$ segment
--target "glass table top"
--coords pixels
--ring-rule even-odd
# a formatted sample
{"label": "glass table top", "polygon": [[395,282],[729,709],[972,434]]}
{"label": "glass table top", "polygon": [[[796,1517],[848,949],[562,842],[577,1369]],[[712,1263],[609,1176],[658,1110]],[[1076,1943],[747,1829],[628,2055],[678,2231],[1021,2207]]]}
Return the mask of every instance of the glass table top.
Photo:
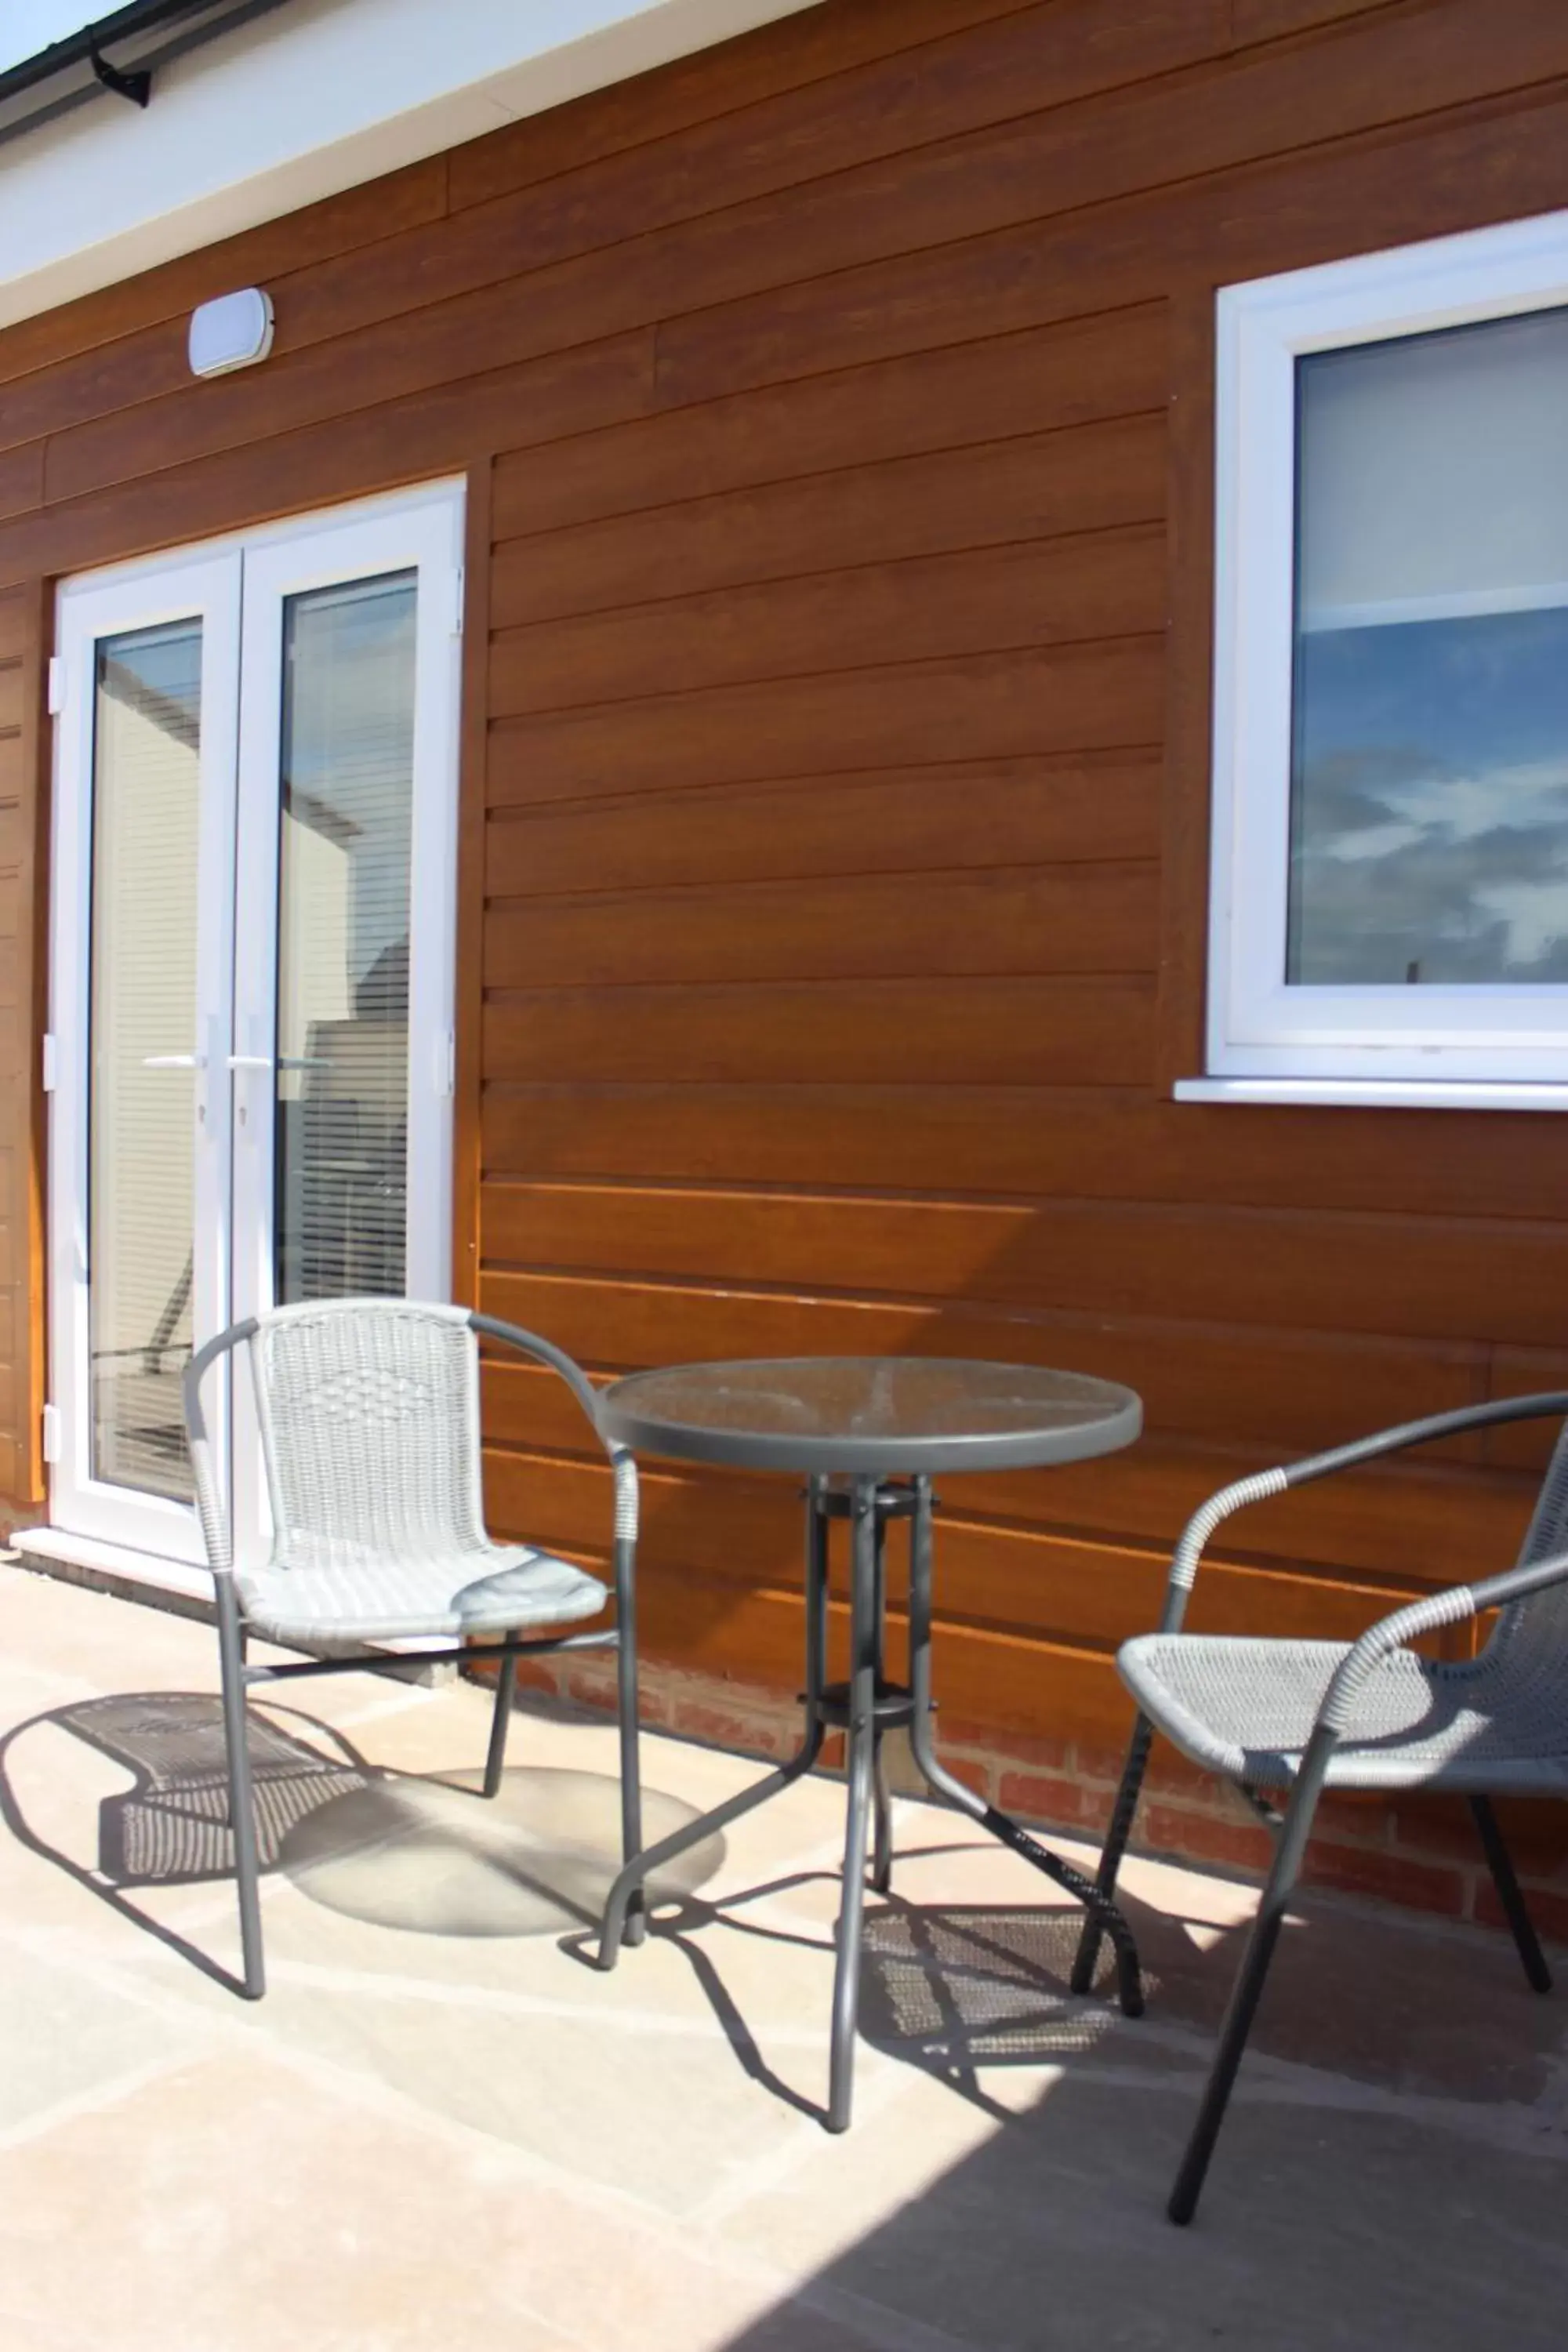
{"label": "glass table top", "polygon": [[1140,1399],[1128,1388],[1069,1371],[980,1361],[912,1357],[816,1357],[686,1364],[637,1373],[612,1384],[600,1397],[600,1423],[607,1436],[637,1451],[735,1466],[878,1475],[1041,1465],[1089,1458],[1131,1444],[1142,1425]]}

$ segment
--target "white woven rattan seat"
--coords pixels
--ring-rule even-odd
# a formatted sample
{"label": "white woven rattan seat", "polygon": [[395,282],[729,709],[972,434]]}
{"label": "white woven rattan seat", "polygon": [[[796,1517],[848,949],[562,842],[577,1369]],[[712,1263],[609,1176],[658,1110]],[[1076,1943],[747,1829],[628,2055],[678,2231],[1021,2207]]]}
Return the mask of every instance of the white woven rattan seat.
{"label": "white woven rattan seat", "polygon": [[236,1583],[247,1622],[259,1633],[285,1643],[490,1634],[593,1617],[607,1605],[607,1588],[595,1578],[542,1549],[494,1544],[483,1526],[477,1347],[466,1311],[425,1305],[334,1303],[279,1309],[255,1336],[256,1391],[276,1524],[271,1558],[260,1568],[237,1568]]}
{"label": "white woven rattan seat", "polygon": [[[1568,1714],[1562,1685],[1529,1673],[1509,1673],[1500,1655],[1457,1664],[1429,1661],[1403,1647],[1383,1659],[1355,1694],[1344,1730],[1327,1767],[1326,1785],[1372,1790],[1440,1787],[1456,1791],[1568,1792]],[[1228,1779],[1260,1789],[1286,1788],[1294,1780],[1333,1675],[1351,1653],[1347,1644],[1154,1633],[1124,1644],[1118,1668],[1143,1714],[1194,1763]]]}
{"label": "white woven rattan seat", "polygon": [[303,1564],[285,1555],[256,1571],[237,1570],[236,1582],[247,1622],[258,1633],[284,1644],[477,1635],[595,1617],[608,1603],[607,1587],[571,1563],[527,1548],[492,1546],[481,1554],[469,1552],[394,1559],[370,1550],[357,1562],[344,1546],[328,1565]]}

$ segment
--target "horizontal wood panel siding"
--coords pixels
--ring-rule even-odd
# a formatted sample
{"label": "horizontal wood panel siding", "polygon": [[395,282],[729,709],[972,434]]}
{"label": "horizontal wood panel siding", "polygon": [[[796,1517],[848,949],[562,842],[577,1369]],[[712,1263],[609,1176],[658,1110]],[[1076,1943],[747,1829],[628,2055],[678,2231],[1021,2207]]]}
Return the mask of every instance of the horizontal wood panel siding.
{"label": "horizontal wood panel siding", "polygon": [[487,1068],[521,1076],[654,1077],[731,1083],[751,1075],[806,1081],[820,1076],[886,1083],[918,1073],[931,1083],[984,1080],[1080,1083],[1097,1076],[1134,1085],[1152,1071],[1152,985],[1141,981],[1010,978],[648,987],[635,991],[567,988],[495,994],[487,1013],[484,1034]]}
{"label": "horizontal wood panel siding", "polygon": [[966,876],[867,876],[777,883],[731,883],[721,898],[706,889],[584,894],[563,899],[526,898],[497,909],[487,943],[489,978],[496,986],[744,979],[1046,971],[1131,971],[1152,970],[1157,959],[1157,877],[1152,862],[1109,862],[1057,867],[1005,868]]}
{"label": "horizontal wood panel siding", "polygon": [[[1368,1585],[1420,1587],[1451,1580],[1477,1548],[1509,1550],[1521,1535],[1536,1486],[1531,1465],[1480,1471],[1453,1452],[1382,1466],[1352,1482],[1319,1482],[1257,1509],[1217,1541],[1215,1557],[1254,1556],[1292,1569],[1307,1565],[1331,1576],[1348,1569]],[[1096,1464],[1068,1466],[1053,1476],[1047,1493],[1031,1473],[977,1474],[951,1497],[968,1516],[1077,1532],[1157,1550],[1215,1486],[1259,1469],[1274,1457],[1267,1448],[1234,1442],[1221,1447],[1163,1434],[1147,1439],[1119,1461],[1113,1480]],[[506,1451],[596,1457],[595,1444],[574,1401],[554,1378],[499,1359],[485,1374],[486,1424],[500,1458]]]}
{"label": "horizontal wood panel siding", "polygon": [[897,837],[901,887],[921,873],[950,877],[959,869],[1155,858],[1159,848],[1160,763],[1154,753],[1136,752],[980,763],[935,763],[910,770],[808,778],[710,795],[678,792],[643,801],[501,810],[492,815],[487,869],[494,898],[530,898],[540,907],[558,894],[666,886],[757,883],[791,876],[884,876],[889,839]]}
{"label": "horizontal wood panel siding", "polygon": [[[1139,1389],[1154,1429],[1205,1437],[1213,1431],[1287,1451],[1331,1444],[1338,1434],[1378,1424],[1383,1404],[1393,1394],[1410,1418],[1480,1401],[1486,1370],[1484,1351],[1462,1343],[1360,1342],[1248,1327],[1184,1325],[1135,1318],[1005,1311],[968,1304],[951,1308],[926,1299],[861,1297],[659,1282],[497,1272],[482,1291],[493,1313],[547,1331],[590,1363],[632,1368],[644,1362],[768,1355],[909,1353],[966,1356],[1046,1365],[1068,1361],[1091,1375],[1126,1379]],[[1479,1457],[1479,1441],[1449,1441],[1452,1452]]]}
{"label": "horizontal wood panel siding", "polygon": [[[778,1191],[548,1183],[493,1180],[483,1199],[490,1262],[611,1273],[628,1268],[676,1279],[707,1274],[727,1282],[883,1293],[904,1288],[911,1267],[922,1268],[921,1292],[938,1298],[1160,1316],[1203,1324],[1236,1322],[1342,1335],[1385,1333],[1447,1341],[1458,1329],[1515,1347],[1560,1345],[1563,1320],[1559,1289],[1568,1227],[1528,1221],[1447,1220],[1064,1200],[1017,1202],[815,1195]],[[1449,1282],[1435,1287],[1426,1268],[1447,1256]]]}
{"label": "horizontal wood panel siding", "polygon": [[[1124,418],[869,467],[848,467],[598,521],[502,543],[496,562],[491,618],[500,625],[772,580],[780,580],[994,544],[1015,557],[1050,560],[1025,542],[1158,519],[1163,512],[1165,446],[1162,415]],[[1093,558],[1095,550],[1071,544],[1056,560],[1068,569]],[[754,588],[736,609],[759,611]]]}
{"label": "horizontal wood panel siding", "polygon": [[[511,539],[555,530],[568,593],[574,577],[606,578],[607,567],[642,549],[657,562],[659,530],[692,561],[721,562],[737,518],[755,511],[761,538],[782,549],[824,521],[842,495],[919,543],[942,523],[913,509],[895,524],[883,492],[909,478],[900,461],[931,451],[939,480],[965,479],[968,450],[986,481],[1006,472],[1018,484],[1031,462],[1009,445],[1026,436],[1164,408],[1169,381],[1165,308],[1158,301],[1016,334],[922,351],[886,366],[778,385],[691,411],[666,407],[656,419],[561,445],[548,470],[509,454],[496,462],[497,595],[548,593],[548,580],[531,589],[540,568]],[[724,494],[751,490],[752,506],[736,508]],[[1050,467],[1055,446],[1034,453],[1040,468]],[[600,536],[589,528],[594,518],[616,525]],[[757,572],[737,547],[745,579]]]}
{"label": "horizontal wood panel siding", "polygon": [[1164,551],[1159,532],[1146,529],[1073,536],[1051,542],[874,565],[663,601],[631,612],[595,614],[506,631],[495,642],[490,683],[491,705],[499,711],[532,711],[637,699],[679,677],[686,692],[753,678],[819,678],[825,671],[1026,646],[1104,640],[1158,632],[1164,621]]}
{"label": "horizontal wood panel siding", "polygon": [[[826,0],[818,6],[0,334],[0,1464],[28,1494],[40,1385],[36,1056],[45,809],[37,709],[47,583],[61,574],[458,467],[473,482],[459,956],[458,1289],[554,1336],[596,1372],[707,1353],[895,1349],[1074,1364],[1139,1386],[1150,1433],[1132,1455],[1046,1475],[977,1477],[948,1497],[940,1579],[942,1696],[969,1721],[1116,1744],[1127,1712],[1111,1653],[1155,1613],[1164,1556],[1186,1514],[1227,1478],[1370,1425],[1568,1377],[1568,1120],[1175,1106],[1168,1087],[1197,1053],[1205,904],[1214,288],[1225,282],[1568,204],[1568,11],[1538,0]],[[1482,1437],[1272,1504],[1230,1531],[1198,1602],[1201,1622],[1347,1637],[1389,1601],[1506,1559],[1526,1518],[1540,1430]],[[797,1672],[799,1535],[789,1482],[708,1477],[661,1465],[647,1478],[647,1638],[669,1661],[793,1690]],[[487,1370],[488,1491],[496,1520],[599,1559],[609,1528],[603,1462],[568,1395],[541,1373]],[[247,279],[268,285],[279,327],[267,365],[208,385],[187,381],[183,340],[192,301]]]}

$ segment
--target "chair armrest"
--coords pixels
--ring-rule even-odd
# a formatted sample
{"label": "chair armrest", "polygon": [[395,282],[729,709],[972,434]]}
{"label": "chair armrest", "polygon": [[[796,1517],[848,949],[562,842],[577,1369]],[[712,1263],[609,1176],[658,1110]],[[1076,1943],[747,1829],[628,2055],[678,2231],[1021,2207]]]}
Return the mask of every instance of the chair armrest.
{"label": "chair armrest", "polygon": [[1351,1649],[1331,1679],[1319,1711],[1318,1727],[1338,1737],[1343,1731],[1359,1692],[1386,1657],[1420,1636],[1568,1580],[1568,1554],[1558,1554],[1550,1559],[1517,1568],[1475,1584],[1447,1588],[1390,1613],[1369,1628]]}
{"label": "chair armrest", "polygon": [[1535,1418],[1568,1415],[1567,1391],[1539,1392],[1506,1398],[1397,1425],[1285,1466],[1286,1484],[1292,1486],[1413,1446],[1479,1428]]}
{"label": "chair armrest", "polygon": [[1479,1427],[1555,1415],[1568,1417],[1568,1391],[1549,1391],[1503,1399],[1394,1426],[1343,1445],[1239,1480],[1211,1496],[1189,1520],[1173,1552],[1161,1632],[1178,1632],[1205,1549],[1216,1528],[1234,1512],[1300,1485],[1414,1446]]}
{"label": "chair armrest", "polygon": [[613,1453],[599,1426],[596,1392],[579,1365],[561,1349],[539,1335],[475,1310],[468,1318],[474,1330],[530,1356],[556,1371],[571,1390],[603,1444]]}
{"label": "chair armrest", "polygon": [[475,1331],[530,1356],[557,1372],[572,1391],[612,1463],[615,1475],[615,1532],[617,1542],[635,1541],[637,1533],[638,1507],[637,1475],[631,1451],[605,1436],[599,1420],[597,1394],[580,1366],[561,1349],[535,1333],[476,1311],[468,1318]]}
{"label": "chair armrest", "polygon": [[[1282,1493],[1290,1482],[1287,1469],[1278,1466],[1251,1475],[1215,1492],[1189,1519],[1173,1551],[1167,1594],[1166,1621],[1170,1620],[1173,1601],[1179,1597],[1183,1607],[1193,1585],[1207,1542],[1217,1527],[1229,1516],[1251,1504]],[[1179,1631],[1181,1611],[1173,1622],[1163,1622],[1161,1631]]]}

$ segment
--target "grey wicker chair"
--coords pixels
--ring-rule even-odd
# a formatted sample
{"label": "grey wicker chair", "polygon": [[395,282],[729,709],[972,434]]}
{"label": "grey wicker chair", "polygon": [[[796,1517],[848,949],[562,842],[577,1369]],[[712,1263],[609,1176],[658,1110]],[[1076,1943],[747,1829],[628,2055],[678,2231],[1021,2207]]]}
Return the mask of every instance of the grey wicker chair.
{"label": "grey wicker chair", "polygon": [[[1559,1435],[1515,1569],[1476,1584],[1444,1590],[1385,1616],[1352,1644],[1184,1634],[1181,1627],[1205,1547],[1223,1521],[1243,1507],[1301,1484],[1415,1445],[1499,1423],[1568,1414],[1568,1391],[1513,1398],[1403,1425],[1226,1486],[1193,1516],[1175,1548],[1161,1630],[1123,1645],[1117,1663],[1139,1709],[1098,1875],[1099,1892],[1110,1900],[1130,1836],[1154,1729],[1196,1764],[1237,1784],[1277,1834],[1276,1853],[1224,2020],[1206,2090],[1168,2204],[1170,2219],[1184,2225],[1194,2215],[1323,1789],[1447,1790],[1468,1797],[1500,1898],[1531,1988],[1548,1992],[1552,1981],[1489,1801],[1493,1794],[1568,1795],[1568,1422]],[[1423,1634],[1496,1608],[1502,1613],[1478,1655],[1459,1663],[1430,1661],[1406,1646]],[[1091,1918],[1081,1937],[1071,1983],[1076,1992],[1089,1988],[1100,1937]]]}
{"label": "grey wicker chair", "polygon": [[[615,1623],[590,1631],[520,1639],[521,1628],[569,1625],[599,1613],[610,1599],[605,1584],[574,1566],[531,1546],[494,1544],[484,1528],[481,1475],[479,1337],[482,1334],[552,1368],[568,1384],[597,1434],[595,1393],[579,1367],[546,1339],[466,1309],[384,1298],[291,1306],[235,1325],[196,1352],[184,1374],[184,1402],[199,1517],[216,1589],[229,1796],[247,1998],[258,1999],[266,1990],[258,1899],[259,1867],[246,1716],[247,1689],[387,1661],[373,1643],[435,1643],[412,1654],[420,1664],[472,1658],[466,1642],[481,1635],[500,1666],[482,1790],[493,1798],[500,1783],[519,1655],[606,1645],[617,1648],[623,1843],[626,1859],[641,1847],[634,1590],[638,1481],[630,1454],[607,1444],[614,1469]],[[274,1530],[270,1556],[260,1565],[237,1564],[202,1402],[202,1380],[221,1356],[242,1348],[249,1358]],[[336,1653],[268,1666],[247,1663],[248,1633],[288,1649]],[[626,1941],[641,1938],[642,1918],[628,1922]]]}

